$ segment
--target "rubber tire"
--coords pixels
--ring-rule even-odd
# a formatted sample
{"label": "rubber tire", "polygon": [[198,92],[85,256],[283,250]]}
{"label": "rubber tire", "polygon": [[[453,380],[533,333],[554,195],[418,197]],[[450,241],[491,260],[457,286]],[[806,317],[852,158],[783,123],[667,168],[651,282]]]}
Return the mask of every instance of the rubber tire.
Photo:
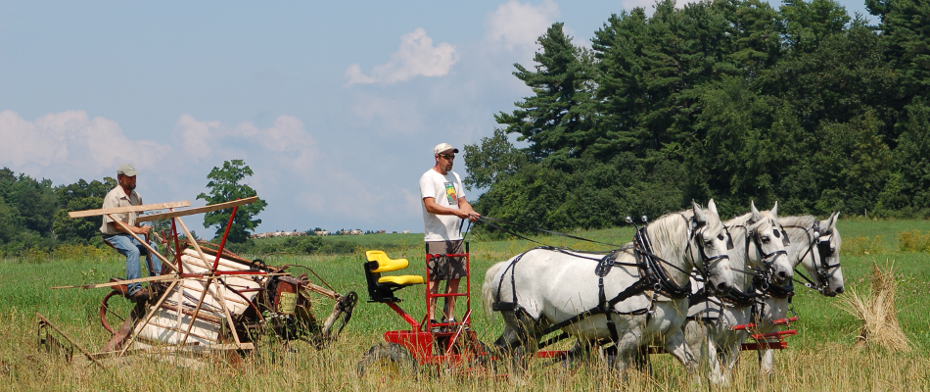
{"label": "rubber tire", "polygon": [[367,373],[374,371],[380,371],[383,377],[406,378],[411,377],[415,377],[418,371],[418,365],[416,360],[410,352],[403,346],[399,344],[386,342],[374,345],[364,354],[362,359],[358,364],[356,370],[358,377],[363,377]]}

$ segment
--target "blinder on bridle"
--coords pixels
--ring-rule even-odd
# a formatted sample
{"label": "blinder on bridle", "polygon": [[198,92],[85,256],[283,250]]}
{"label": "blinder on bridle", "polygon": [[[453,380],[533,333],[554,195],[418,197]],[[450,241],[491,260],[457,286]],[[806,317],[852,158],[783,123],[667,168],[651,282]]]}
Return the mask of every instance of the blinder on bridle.
{"label": "blinder on bridle", "polygon": [[[829,231],[821,234],[817,237],[817,244],[816,244],[821,261],[822,266],[825,270],[830,267],[828,264],[827,258],[833,255],[835,250],[832,246],[831,242],[833,231]],[[827,236],[827,239],[819,239],[823,236]]]}
{"label": "blinder on bridle", "polygon": [[[734,245],[731,234],[729,232],[728,228],[725,227],[726,235],[726,249],[731,251],[734,247]],[[718,239],[723,240],[724,240],[724,237],[722,234],[718,235]]]}
{"label": "blinder on bridle", "polygon": [[776,238],[782,238],[782,240],[783,246],[787,247],[791,244],[788,236],[786,232],[783,227],[779,224],[778,228],[774,228],[773,233]]}

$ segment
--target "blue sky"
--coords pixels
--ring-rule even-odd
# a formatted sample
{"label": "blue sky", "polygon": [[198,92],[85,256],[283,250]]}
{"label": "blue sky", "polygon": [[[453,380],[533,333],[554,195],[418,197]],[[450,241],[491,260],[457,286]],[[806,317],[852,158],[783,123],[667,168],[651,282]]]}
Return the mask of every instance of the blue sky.
{"label": "blue sky", "polygon": [[[417,180],[433,163],[431,147],[443,141],[461,147],[493,134],[493,113],[509,110],[530,91],[511,75],[514,62],[530,66],[536,38],[552,23],[560,20],[577,42],[587,42],[611,14],[638,6],[651,8],[652,1],[485,1],[451,2],[424,1],[308,2],[156,2],[86,1],[7,1],[0,3],[0,166],[62,184],[113,176],[120,163],[131,162],[141,171],[138,188],[146,203],[190,200],[194,206],[205,204],[194,197],[204,189],[210,169],[232,159],[244,159],[256,173],[248,182],[268,203],[258,231],[325,229],[402,230],[423,231]],[[867,14],[861,1],[840,1],[849,11]],[[454,170],[465,176],[463,160],[457,158]],[[189,226],[199,227],[201,220],[191,217]]]}

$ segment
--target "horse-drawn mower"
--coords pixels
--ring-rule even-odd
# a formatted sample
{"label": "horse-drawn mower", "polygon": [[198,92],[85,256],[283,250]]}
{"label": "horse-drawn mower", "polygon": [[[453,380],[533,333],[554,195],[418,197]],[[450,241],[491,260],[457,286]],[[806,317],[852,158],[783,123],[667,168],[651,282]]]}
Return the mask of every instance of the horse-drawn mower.
{"label": "horse-drawn mower", "polygon": [[[159,210],[169,211],[138,217],[137,222],[170,219],[170,231],[162,242],[169,256],[160,254],[144,239],[132,234],[151,254],[162,261],[162,274],[130,281],[113,279],[106,283],[55,288],[108,288],[112,290],[104,296],[99,311],[101,324],[111,334],[111,338],[98,353],[93,354],[82,348],[44,317],[39,314],[39,343],[46,346],[54,342],[68,341],[96,364],[103,366],[99,359],[130,354],[169,353],[181,354],[188,364],[197,365],[199,358],[215,353],[247,353],[256,349],[256,345],[270,341],[285,345],[294,340],[306,341],[318,348],[323,348],[337,337],[351,317],[358,296],[352,291],[344,295],[334,290],[310,269],[299,265],[271,266],[260,260],[247,260],[224,249],[229,228],[238,206],[254,202],[257,196],[230,202],[189,209],[176,209],[189,206],[190,202],[179,202],[72,212],[68,215],[74,218]],[[197,242],[179,217],[233,208],[227,229],[218,245]],[[130,303],[127,284],[148,282],[151,295],[147,300]],[[324,304],[323,298],[334,302],[331,313],[324,319],[315,317],[312,307]],[[320,284],[313,283],[306,272],[296,277],[289,272],[302,268],[316,277]],[[179,229],[185,234],[187,242],[181,240]],[[128,312],[121,315],[117,308]]]}

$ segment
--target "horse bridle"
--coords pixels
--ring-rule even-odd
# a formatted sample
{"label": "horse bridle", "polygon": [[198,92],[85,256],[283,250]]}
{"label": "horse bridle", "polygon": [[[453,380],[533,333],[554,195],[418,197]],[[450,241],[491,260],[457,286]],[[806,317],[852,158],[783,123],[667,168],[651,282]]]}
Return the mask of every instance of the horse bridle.
{"label": "horse bridle", "polygon": [[[820,283],[816,283],[799,271],[794,271],[807,281],[804,286],[817,291],[822,294],[827,290],[829,285],[828,280],[833,270],[840,267],[840,263],[829,265],[828,258],[834,254],[836,250],[832,246],[832,239],[835,234],[833,229],[828,228],[822,232],[820,230],[820,221],[815,221],[810,227],[796,226],[790,226],[788,227],[800,228],[804,230],[809,240],[809,245],[805,253],[800,256],[798,260],[802,261],[806,258],[808,254],[814,255],[814,247],[817,249],[816,255],[820,258],[819,263],[815,257],[814,264]],[[820,239],[825,236],[827,239]]]}
{"label": "horse bridle", "polygon": [[[687,246],[688,253],[694,261],[691,246],[693,239],[697,238],[700,244],[698,247],[700,256],[705,270],[703,270],[694,262],[694,268],[701,274],[705,281],[709,282],[709,273],[710,265],[718,260],[729,259],[729,255],[725,253],[714,256],[707,256],[705,248],[704,234],[705,228],[701,231],[696,230],[705,227],[707,223],[699,224],[692,217],[690,220],[681,214],[682,218],[688,223],[689,238]],[[728,250],[732,249],[733,245],[732,240],[728,238],[726,245]],[[717,239],[724,239],[722,233]],[[726,233],[729,237],[729,232]]]}
{"label": "horse bridle", "polygon": [[[761,262],[763,267],[762,274],[766,276],[766,281],[770,281],[771,277],[769,276],[776,259],[781,255],[788,257],[787,250],[783,249],[774,251],[769,253],[765,253],[762,240],[762,233],[757,230],[751,230],[748,228],[758,222],[751,219],[744,225],[739,225],[734,227],[743,227],[746,232],[747,238],[751,238],[762,256]],[[772,220],[773,234],[776,238],[781,238],[783,246],[786,247],[790,245],[790,240],[786,232],[782,226]],[[746,244],[746,254],[749,255],[749,249],[750,243],[747,239]]]}

